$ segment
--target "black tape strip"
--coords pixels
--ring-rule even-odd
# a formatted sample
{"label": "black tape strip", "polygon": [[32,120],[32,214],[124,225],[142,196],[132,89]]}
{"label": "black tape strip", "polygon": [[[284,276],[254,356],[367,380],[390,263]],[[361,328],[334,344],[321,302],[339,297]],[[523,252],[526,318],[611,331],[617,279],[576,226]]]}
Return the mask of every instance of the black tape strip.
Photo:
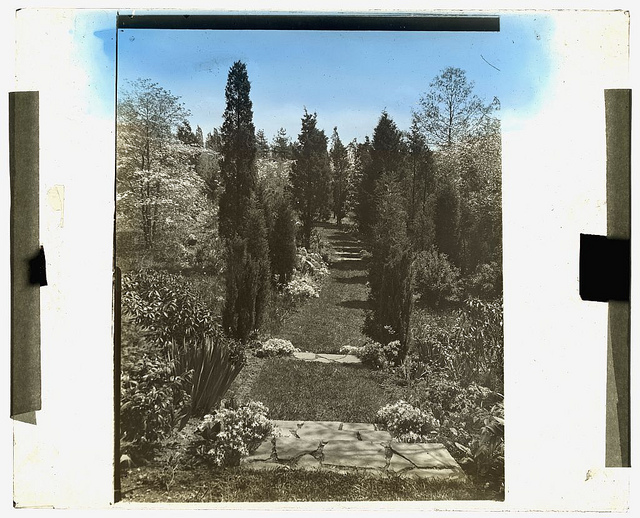
{"label": "black tape strip", "polygon": [[630,240],[612,239],[603,236],[580,234],[580,296],[584,300],[607,302],[611,300],[628,301],[630,293]]}
{"label": "black tape strip", "polygon": [[266,14],[247,15],[203,15],[148,15],[122,14],[117,17],[117,27],[121,29],[206,29],[229,30],[303,30],[346,31],[439,31],[496,32],[500,30],[500,21],[498,16],[442,16],[422,14],[404,15],[352,14],[329,15],[323,14]]}
{"label": "black tape strip", "polygon": [[41,286],[47,286],[46,269],[46,261],[45,257],[44,248],[41,246],[38,252],[29,262],[29,280],[31,284],[38,284]]}

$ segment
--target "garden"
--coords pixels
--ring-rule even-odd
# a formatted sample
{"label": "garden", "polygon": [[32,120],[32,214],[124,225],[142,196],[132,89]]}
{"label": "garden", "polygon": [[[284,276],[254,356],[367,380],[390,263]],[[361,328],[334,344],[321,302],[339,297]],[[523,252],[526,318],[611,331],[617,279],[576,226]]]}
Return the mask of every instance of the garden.
{"label": "garden", "polygon": [[[186,108],[169,92],[145,79],[134,83],[119,101],[116,261],[122,271],[121,294],[119,462],[120,497],[126,501],[161,502],[419,500],[504,499],[504,412],[499,123],[490,113],[496,106],[461,103],[467,127],[448,128],[446,140],[429,146],[426,138],[433,130],[437,89],[462,88],[471,97],[470,85],[461,69],[447,69],[433,82],[409,131],[400,131],[387,112],[382,112],[371,139],[343,146],[336,128],[330,140],[317,126],[317,115],[304,111],[300,135],[293,143],[282,129],[269,143],[261,130],[255,131],[246,65],[237,61],[229,72],[224,123],[204,138],[200,128],[192,132]],[[391,435],[395,444],[442,444],[465,474],[462,478],[412,478],[383,469],[248,469],[243,461],[279,434],[280,421],[365,423]],[[351,363],[306,361],[300,353],[344,355],[355,359]],[[149,106],[157,106],[157,117],[144,117]]]}

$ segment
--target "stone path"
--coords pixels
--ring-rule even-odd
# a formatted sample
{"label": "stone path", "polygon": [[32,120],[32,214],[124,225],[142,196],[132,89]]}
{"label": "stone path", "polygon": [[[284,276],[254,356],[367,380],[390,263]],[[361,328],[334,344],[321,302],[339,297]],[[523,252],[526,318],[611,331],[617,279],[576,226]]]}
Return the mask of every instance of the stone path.
{"label": "stone path", "polygon": [[381,474],[394,473],[407,478],[446,478],[465,479],[464,472],[442,444],[430,443],[400,443],[394,440],[387,431],[377,430],[374,424],[318,421],[274,421],[276,428],[273,437],[264,441],[253,454],[243,459],[242,464],[247,469],[323,469],[342,471],[365,470],[369,472]]}
{"label": "stone path", "polygon": [[353,355],[345,354],[314,353],[314,352],[296,352],[292,355],[297,359],[307,361],[311,361],[323,363],[357,364],[361,363],[360,359]]}

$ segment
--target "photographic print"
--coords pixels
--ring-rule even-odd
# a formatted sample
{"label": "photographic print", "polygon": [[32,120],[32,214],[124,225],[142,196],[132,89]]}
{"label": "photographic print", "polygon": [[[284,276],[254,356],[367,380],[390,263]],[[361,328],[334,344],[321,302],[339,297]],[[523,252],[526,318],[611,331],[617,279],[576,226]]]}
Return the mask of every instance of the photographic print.
{"label": "photographic print", "polygon": [[116,265],[121,271],[121,372],[119,418],[121,499],[135,502],[459,500],[503,500],[505,486],[501,132],[503,115],[532,112],[541,98],[548,64],[535,39],[550,23],[510,15],[493,31],[226,30],[122,29],[118,31],[117,84]]}

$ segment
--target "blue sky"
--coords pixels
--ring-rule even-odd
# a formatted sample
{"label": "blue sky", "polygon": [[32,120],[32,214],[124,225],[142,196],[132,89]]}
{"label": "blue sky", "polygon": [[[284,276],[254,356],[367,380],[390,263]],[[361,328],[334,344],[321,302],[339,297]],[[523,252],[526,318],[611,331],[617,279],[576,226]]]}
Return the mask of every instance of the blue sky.
{"label": "blue sky", "polygon": [[281,126],[294,140],[298,133],[304,108],[317,113],[319,125],[329,136],[336,125],[344,142],[371,135],[382,110],[386,109],[401,129],[409,129],[411,112],[433,78],[447,66],[463,68],[475,85],[475,93],[489,102],[495,95],[501,100],[503,116],[533,114],[544,99],[552,68],[550,49],[553,27],[551,19],[529,14],[501,16],[501,31],[496,33],[426,32],[338,32],[310,31],[120,30],[118,45],[118,88],[126,87],[126,80],[148,77],[179,97],[192,113],[190,121],[193,128],[200,124],[205,134],[221,124],[224,107],[224,90],[229,68],[235,60],[247,63],[256,129],[264,129],[269,140]]}

